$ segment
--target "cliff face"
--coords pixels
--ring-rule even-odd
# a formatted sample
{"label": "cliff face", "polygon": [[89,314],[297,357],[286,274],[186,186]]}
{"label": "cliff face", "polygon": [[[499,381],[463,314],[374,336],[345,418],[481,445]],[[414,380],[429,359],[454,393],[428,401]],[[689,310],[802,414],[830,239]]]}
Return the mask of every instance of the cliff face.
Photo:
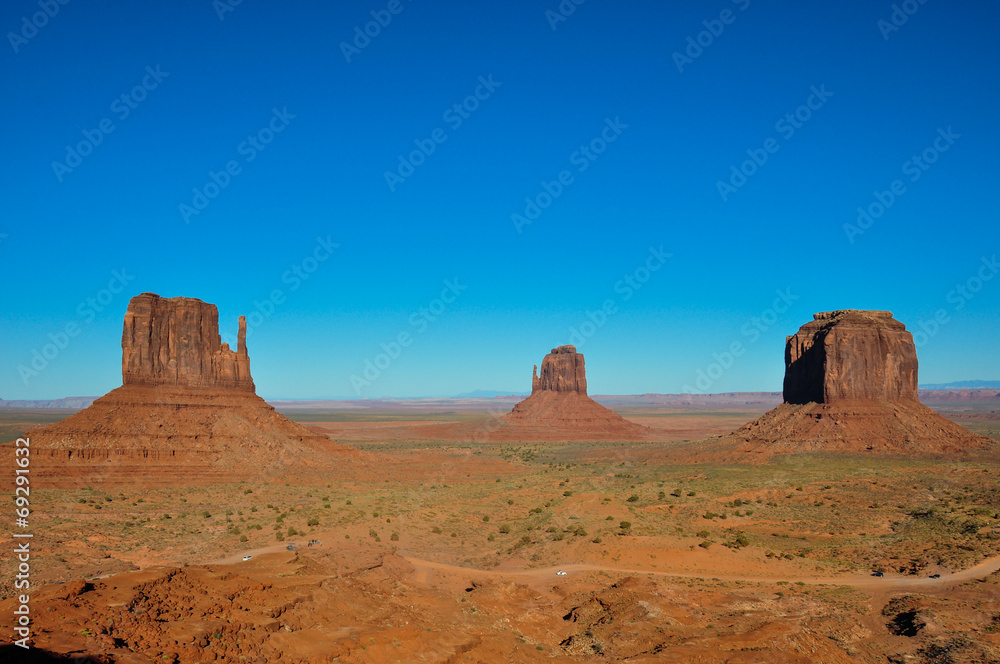
{"label": "cliff face", "polygon": [[537,365],[533,371],[532,388],[532,394],[539,391],[566,392],[587,395],[587,385],[585,371],[584,356],[576,351],[575,345],[565,345],[553,349],[543,360],[541,374],[538,376]]}
{"label": "cliff face", "polygon": [[627,420],[611,410],[595,402],[588,396],[584,358],[572,344],[555,348],[543,359],[540,376],[536,365],[533,371],[531,395],[517,404],[485,438],[495,440],[544,441],[608,440],[630,440],[643,439],[651,433],[650,429]]}
{"label": "cliff face", "polygon": [[887,311],[846,310],[818,314],[787,339],[785,355],[784,403],[734,432],[726,445],[736,443],[729,453],[735,459],[764,459],[777,454],[823,451],[865,455],[912,456],[959,455],[992,448],[992,441],[969,431],[918,402],[917,380],[918,366],[913,336]]}
{"label": "cliff face", "polygon": [[784,401],[791,404],[820,403],[834,403],[841,400],[866,399],[884,401],[917,400],[917,383],[918,363],[912,334],[887,311],[846,310],[814,314],[814,320],[802,326],[796,334],[787,338],[785,356]]}
{"label": "cliff face", "polygon": [[234,351],[220,341],[217,306],[192,298],[163,298],[151,293],[143,293],[130,301],[124,320],[122,340],[122,372],[124,385],[210,387],[223,387],[254,391],[246,345],[246,322],[244,316],[239,319],[238,349]]}
{"label": "cliff face", "polygon": [[36,463],[50,485],[72,487],[100,484],[158,485],[165,486],[271,477],[285,473],[331,473],[354,452],[332,443],[328,438],[282,416],[255,393],[246,346],[246,321],[241,316],[237,351],[231,350],[219,337],[217,307],[194,298],[163,298],[146,292],[130,301],[125,317],[122,340],[123,385],[93,402],[89,407],[61,421],[28,433],[43,447]]}

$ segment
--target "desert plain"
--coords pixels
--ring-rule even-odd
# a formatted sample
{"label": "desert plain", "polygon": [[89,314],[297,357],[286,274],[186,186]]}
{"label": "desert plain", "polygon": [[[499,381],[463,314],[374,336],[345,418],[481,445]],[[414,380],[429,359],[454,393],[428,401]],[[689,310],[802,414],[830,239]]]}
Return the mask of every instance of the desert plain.
{"label": "desert plain", "polygon": [[[698,453],[782,401],[779,393],[595,398],[653,433],[644,441],[490,441],[499,418],[521,398],[278,402],[279,411],[350,452],[335,474],[307,470],[263,481],[170,483],[151,475],[50,489],[40,475],[33,487],[32,558],[34,637],[33,661],[70,656],[96,662],[654,662],[994,662],[1000,652],[1000,464],[988,453],[960,458],[900,458],[818,453],[781,454],[750,465]],[[1000,396],[994,391],[920,392],[924,403],[974,432],[1000,441]],[[7,408],[0,415],[5,444],[42,424],[63,420],[72,410]],[[0,612],[10,617],[16,592],[6,583]],[[2,577],[13,579],[15,560],[4,555]]]}

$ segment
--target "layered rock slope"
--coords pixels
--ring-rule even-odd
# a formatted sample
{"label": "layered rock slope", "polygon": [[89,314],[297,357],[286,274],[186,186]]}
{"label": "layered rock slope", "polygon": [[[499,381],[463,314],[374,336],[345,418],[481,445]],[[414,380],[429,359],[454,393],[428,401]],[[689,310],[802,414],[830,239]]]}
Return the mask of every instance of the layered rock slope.
{"label": "layered rock slope", "polygon": [[919,403],[917,393],[918,362],[912,334],[888,311],[843,310],[818,314],[787,340],[785,354],[784,403],[733,433],[734,438],[742,439],[741,451],[752,456],[823,450],[894,455],[945,455],[989,448],[992,441],[971,432]]}
{"label": "layered rock slope", "polygon": [[510,413],[501,418],[494,430],[489,433],[491,438],[509,440],[628,440],[645,438],[651,433],[650,429],[629,421],[607,408],[595,402],[588,396],[584,357],[571,345],[554,348],[543,360],[540,373],[536,364],[533,371],[531,396],[516,405]]}
{"label": "layered rock slope", "polygon": [[57,423],[29,432],[36,460],[33,467],[47,484],[78,486],[105,483],[165,484],[253,479],[289,471],[302,472],[330,470],[336,457],[354,453],[330,442],[328,438],[282,416],[255,393],[246,344],[246,322],[241,316],[237,351],[220,341],[217,307],[193,298],[163,298],[146,292],[132,299],[125,317],[122,341],[123,385],[100,398],[88,408]]}

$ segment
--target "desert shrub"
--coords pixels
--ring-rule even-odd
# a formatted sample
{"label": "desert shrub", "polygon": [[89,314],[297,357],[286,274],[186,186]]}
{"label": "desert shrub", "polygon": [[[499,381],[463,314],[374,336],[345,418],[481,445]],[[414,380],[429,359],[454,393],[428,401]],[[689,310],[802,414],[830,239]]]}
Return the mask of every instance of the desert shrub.
{"label": "desert shrub", "polygon": [[709,531],[705,530],[701,530],[695,535],[698,537],[703,539],[708,538],[710,534]]}
{"label": "desert shrub", "polygon": [[393,541],[399,541],[399,533],[397,532],[392,532],[390,536],[390,540]]}
{"label": "desert shrub", "polygon": [[490,516],[488,515],[484,515],[482,519],[482,520],[484,523],[489,522],[490,518]]}
{"label": "desert shrub", "polygon": [[631,494],[628,499],[627,497],[627,502],[636,502],[639,500],[639,496],[636,494]]}
{"label": "desert shrub", "polygon": [[571,490],[567,490],[563,492],[563,496],[566,497],[572,496],[573,495],[573,491]]}
{"label": "desert shrub", "polygon": [[252,494],[253,492],[254,491],[250,488],[246,488],[244,491],[244,494]]}
{"label": "desert shrub", "polygon": [[279,541],[283,541],[285,538],[284,534],[280,531],[276,531],[278,532],[275,532],[276,539]]}
{"label": "desert shrub", "polygon": [[539,514],[543,512],[544,511],[542,507],[536,507],[529,510],[529,515],[538,513]]}
{"label": "desert shrub", "polygon": [[666,495],[666,493],[662,490],[658,492],[658,499],[662,500],[665,499]]}
{"label": "desert shrub", "polygon": [[442,529],[438,526],[434,526],[432,529],[432,533],[436,534],[440,534],[442,533]]}
{"label": "desert shrub", "polygon": [[691,497],[695,497],[696,496],[696,492],[692,490],[687,493],[687,496]]}
{"label": "desert shrub", "polygon": [[313,517],[309,519],[308,518],[307,525],[310,526],[318,526],[320,522],[319,523],[319,518]]}
{"label": "desert shrub", "polygon": [[287,533],[289,536],[293,536],[299,534],[303,534],[305,533],[300,533],[293,527],[289,527]]}
{"label": "desert shrub", "polygon": [[379,537],[378,536],[378,534],[376,530],[372,528],[370,528],[369,532],[369,536],[373,538]]}
{"label": "desert shrub", "polygon": [[457,538],[457,532],[455,532],[453,531],[450,536],[453,538]]}
{"label": "desert shrub", "polygon": [[705,549],[707,549],[715,542],[705,539],[707,540],[702,541],[698,546]]}
{"label": "desert shrub", "polygon": [[737,549],[749,546],[750,545],[750,541],[745,533],[739,531],[733,534],[733,539],[725,543],[725,546],[733,549]]}
{"label": "desert shrub", "polygon": [[593,543],[598,544],[602,543],[603,540],[602,539],[599,535],[598,537],[595,537],[592,541]]}
{"label": "desert shrub", "polygon": [[492,542],[496,540],[495,535],[494,533],[490,533],[487,538],[487,541]]}
{"label": "desert shrub", "polygon": [[510,525],[506,524],[502,524],[499,528],[499,532],[502,534],[506,534],[510,533],[511,529]]}
{"label": "desert shrub", "polygon": [[588,533],[584,527],[580,524],[573,532],[574,535],[584,537],[588,535]]}
{"label": "desert shrub", "polygon": [[247,535],[241,535],[239,542],[247,542],[248,540],[248,539]]}
{"label": "desert shrub", "polygon": [[681,497],[682,495],[682,491],[680,488],[676,488],[678,489],[674,489],[671,493],[671,496],[676,497]]}
{"label": "desert shrub", "polygon": [[619,525],[620,529],[624,531],[630,530],[632,525],[631,522],[627,521],[621,521]]}

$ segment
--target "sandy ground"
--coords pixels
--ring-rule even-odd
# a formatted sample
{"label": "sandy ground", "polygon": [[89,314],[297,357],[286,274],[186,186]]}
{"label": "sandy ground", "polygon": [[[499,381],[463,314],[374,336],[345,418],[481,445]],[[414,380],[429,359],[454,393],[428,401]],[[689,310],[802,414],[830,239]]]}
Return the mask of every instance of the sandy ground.
{"label": "sandy ground", "polygon": [[[661,441],[485,444],[424,437],[429,428],[489,418],[487,413],[310,413],[304,424],[365,452],[324,478],[284,477],[284,481],[148,488],[99,486],[40,490],[34,508],[32,617],[35,649],[107,662],[544,662],[980,662],[1000,661],[1000,535],[992,532],[1000,517],[999,464],[993,461],[877,461],[803,454],[752,467],[677,462],[688,441],[715,435],[753,418],[755,406],[735,409],[729,404],[704,411],[666,409],[626,410],[626,417],[658,430]],[[996,428],[1000,418],[980,409],[964,414],[985,433]],[[11,616],[17,602],[8,589],[0,614]],[[0,646],[0,661],[16,661],[24,653]]]}

